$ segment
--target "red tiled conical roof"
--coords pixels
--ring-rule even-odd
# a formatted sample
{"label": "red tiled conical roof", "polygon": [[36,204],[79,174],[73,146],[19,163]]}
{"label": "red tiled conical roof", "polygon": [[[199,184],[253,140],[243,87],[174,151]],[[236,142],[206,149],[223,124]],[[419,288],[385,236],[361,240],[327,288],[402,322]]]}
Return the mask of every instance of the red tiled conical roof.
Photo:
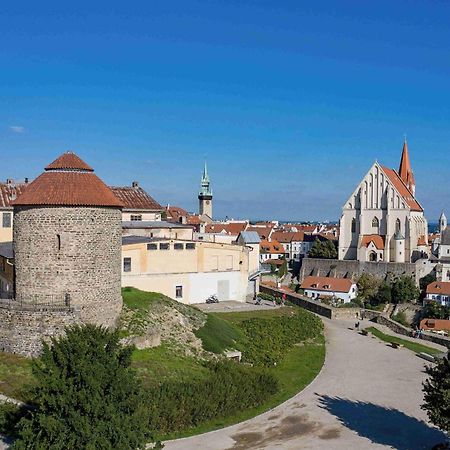
{"label": "red tiled conical roof", "polygon": [[49,206],[100,206],[122,208],[122,203],[105,183],[93,173],[93,169],[76,155],[73,153],[69,152],[63,154],[52,163],[46,167],[44,172],[31,183],[28,186],[24,193],[19,196],[12,204],[15,206],[38,205]]}
{"label": "red tiled conical roof", "polygon": [[92,172],[95,170],[86,163],[74,153],[69,151],[64,153],[49,165],[45,167],[45,171],[54,170],[82,170]]}

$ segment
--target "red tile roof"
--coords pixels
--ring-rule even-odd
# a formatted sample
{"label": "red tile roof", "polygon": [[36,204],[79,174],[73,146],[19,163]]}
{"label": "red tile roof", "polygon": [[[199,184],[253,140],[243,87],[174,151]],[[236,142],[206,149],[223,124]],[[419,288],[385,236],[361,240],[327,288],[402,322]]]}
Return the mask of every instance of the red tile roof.
{"label": "red tile roof", "polygon": [[429,294],[438,294],[449,295],[450,297],[450,282],[449,282],[436,281],[429,284],[426,289],[426,293]]}
{"label": "red tile roof", "polygon": [[72,152],[66,152],[59,157],[50,164],[45,167],[45,171],[56,170],[81,170],[91,172],[95,170],[80,158]]}
{"label": "red tile roof", "polygon": [[399,193],[403,198],[412,211],[416,211],[423,212],[423,209],[410,191],[404,183],[396,171],[392,169],[382,166],[382,168],[388,178]]}
{"label": "red tile roof", "polygon": [[263,239],[268,239],[271,235],[273,228],[274,227],[268,226],[255,226],[249,225],[245,231],[252,231],[257,232],[260,238]]}
{"label": "red tile roof", "polygon": [[264,240],[260,242],[260,252],[263,253],[268,254],[266,253],[275,254],[284,254],[285,252],[284,248],[283,247],[278,241],[274,240],[270,241]]}
{"label": "red tile roof", "polygon": [[273,240],[275,240],[281,243],[302,242],[303,242],[305,237],[305,233],[303,232],[289,232],[277,231],[272,233],[271,238]]}
{"label": "red tile roof", "polygon": [[426,246],[427,244],[426,240],[424,235],[422,235],[418,237],[418,246]]}
{"label": "red tile roof", "polygon": [[231,235],[237,235],[241,232],[246,230],[247,226],[247,222],[233,222],[231,223],[223,224],[219,223],[215,223],[206,225],[206,233],[219,233]]}
{"label": "red tile roof", "polygon": [[446,331],[450,331],[450,320],[442,319],[429,319],[425,318],[420,321],[420,329],[427,330],[434,330],[438,331],[442,330]]}
{"label": "red tile roof", "polygon": [[19,196],[23,193],[28,186],[28,183],[20,183],[9,182],[5,183],[0,183],[0,208],[12,208],[12,202]]}
{"label": "red tile roof", "polygon": [[323,291],[328,292],[341,292],[348,293],[354,283],[353,283],[351,279],[343,278],[324,277],[314,276],[309,276],[301,283],[301,289],[310,289]]}
{"label": "red tile roof", "polygon": [[361,247],[366,246],[364,247],[368,247],[371,242],[373,242],[375,246],[378,250],[384,250],[385,246],[385,237],[379,235],[373,234],[369,235],[363,235],[362,238],[361,243]]}
{"label": "red tile roof", "polygon": [[162,211],[163,207],[148,194],[145,190],[138,186],[133,186],[117,187],[111,186],[110,188],[123,205],[124,209],[135,210],[141,210]]}
{"label": "red tile roof", "polygon": [[12,204],[15,206],[27,205],[70,206],[104,206],[122,208],[122,203],[106,185],[93,173],[92,169],[77,156],[72,153],[68,153],[61,156],[46,168],[45,172],[28,185],[26,189]]}

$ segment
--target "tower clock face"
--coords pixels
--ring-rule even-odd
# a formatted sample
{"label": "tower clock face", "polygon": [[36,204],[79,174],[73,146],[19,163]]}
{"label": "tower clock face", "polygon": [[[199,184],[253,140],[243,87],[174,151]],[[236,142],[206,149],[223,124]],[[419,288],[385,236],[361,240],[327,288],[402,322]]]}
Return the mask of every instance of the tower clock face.
{"label": "tower clock face", "polygon": [[208,200],[206,200],[206,204],[209,205],[210,203],[210,201]]}

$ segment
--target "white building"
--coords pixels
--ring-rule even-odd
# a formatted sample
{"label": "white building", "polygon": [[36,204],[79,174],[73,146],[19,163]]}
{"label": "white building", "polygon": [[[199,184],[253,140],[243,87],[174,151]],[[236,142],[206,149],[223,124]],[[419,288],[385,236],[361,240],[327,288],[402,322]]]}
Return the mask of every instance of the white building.
{"label": "white building", "polygon": [[330,299],[339,299],[346,303],[351,301],[357,297],[357,286],[351,279],[343,278],[324,277],[314,276],[307,276],[300,286],[304,291],[304,295],[310,298],[315,299],[325,298]]}
{"label": "white building", "polygon": [[450,306],[450,282],[444,282],[437,281],[430,283],[427,287],[425,301],[434,301],[438,303],[443,306]]}
{"label": "white building", "polygon": [[385,167],[375,162],[350,197],[343,208],[340,224],[339,247],[338,259],[347,260],[397,262],[414,262],[420,258],[428,256],[428,234],[427,223],[423,209],[415,197],[415,182],[409,158],[408,148],[405,140],[399,171]]}

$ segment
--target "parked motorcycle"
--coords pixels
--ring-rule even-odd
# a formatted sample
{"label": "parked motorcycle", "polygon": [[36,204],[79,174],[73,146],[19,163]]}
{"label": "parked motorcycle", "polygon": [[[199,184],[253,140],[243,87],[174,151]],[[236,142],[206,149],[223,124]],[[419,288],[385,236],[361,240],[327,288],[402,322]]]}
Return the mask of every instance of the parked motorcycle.
{"label": "parked motorcycle", "polygon": [[214,294],[210,296],[206,299],[206,303],[209,304],[218,303],[219,301],[218,297],[216,297],[218,296]]}

